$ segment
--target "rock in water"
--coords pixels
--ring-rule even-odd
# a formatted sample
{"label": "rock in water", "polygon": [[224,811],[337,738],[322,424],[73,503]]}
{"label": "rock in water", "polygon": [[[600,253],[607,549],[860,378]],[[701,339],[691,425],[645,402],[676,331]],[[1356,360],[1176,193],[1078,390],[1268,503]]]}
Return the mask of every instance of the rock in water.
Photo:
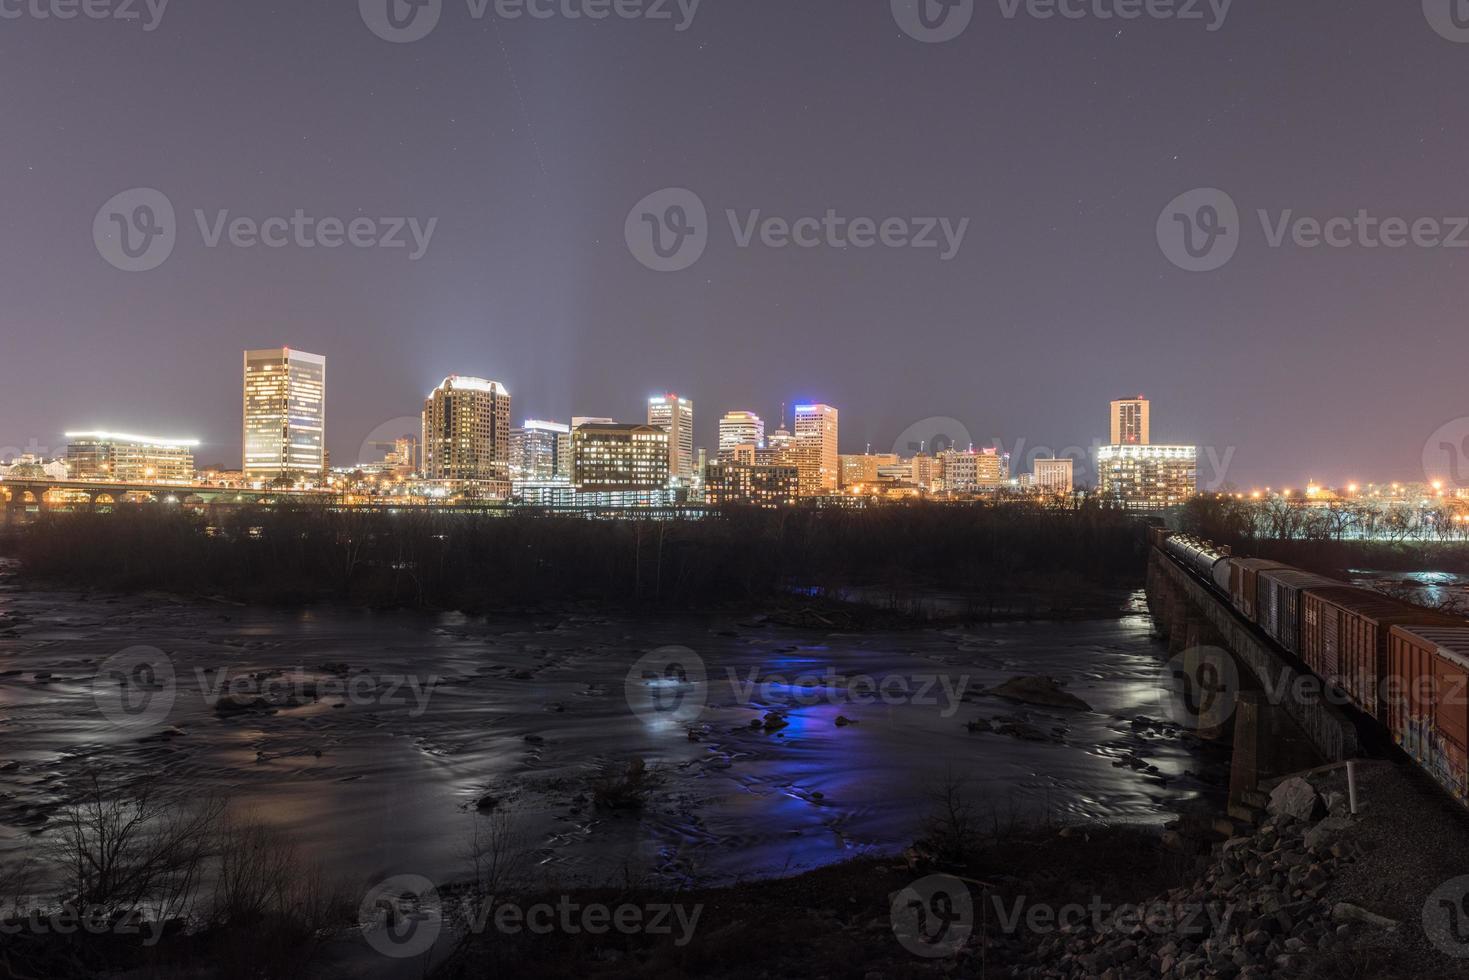
{"label": "rock in water", "polygon": [[1055,679],[1043,676],[1012,678],[987,693],[1012,701],[1037,705],[1091,711],[1091,706],[1079,698],[1063,690]]}

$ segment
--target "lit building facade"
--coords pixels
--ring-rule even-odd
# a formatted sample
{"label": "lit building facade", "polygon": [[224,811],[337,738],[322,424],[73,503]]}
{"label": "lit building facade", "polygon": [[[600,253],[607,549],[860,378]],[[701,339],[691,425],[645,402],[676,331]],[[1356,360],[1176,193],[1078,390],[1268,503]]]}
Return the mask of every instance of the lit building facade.
{"label": "lit building facade", "polygon": [[872,485],[883,479],[879,472],[880,468],[897,466],[901,460],[897,454],[866,454],[862,455],[840,455],[839,460],[840,484],[843,488]]}
{"label": "lit building facade", "polygon": [[1150,402],[1144,397],[1140,395],[1135,398],[1116,400],[1111,403],[1110,446],[1130,445],[1150,446]]}
{"label": "lit building facade", "polygon": [[1032,487],[1043,494],[1069,495],[1074,490],[1074,461],[1069,458],[1035,459]]}
{"label": "lit building facade", "polygon": [[1002,486],[1008,479],[1008,456],[995,448],[979,450],[949,450],[939,453],[936,458],[939,466],[938,479],[945,491],[952,493],[973,493]]}
{"label": "lit building facade", "polygon": [[800,494],[800,475],[797,467],[785,465],[767,465],[721,460],[706,467],[705,490],[707,502],[714,506],[752,506],[770,509],[795,505]]}
{"label": "lit building facade", "polygon": [[822,404],[797,405],[795,412],[794,442],[809,449],[811,460],[801,460],[806,466],[814,466],[815,473],[803,477],[803,484],[814,489],[817,494],[833,494],[839,489],[840,471],[838,440],[839,434],[839,413],[836,408]]}
{"label": "lit building facade", "polygon": [[198,445],[198,441],[169,439],[104,432],[68,433],[67,474],[70,479],[126,482],[131,483],[170,483],[191,484],[195,478],[195,460],[193,451]]}
{"label": "lit building facade", "polygon": [[1153,510],[1180,504],[1195,494],[1197,487],[1197,448],[1192,446],[1139,445],[1114,445],[1099,448],[1097,452],[1099,491],[1103,498],[1131,509]]}
{"label": "lit building facade", "polygon": [[669,468],[670,478],[684,484],[691,482],[694,476],[694,409],[692,401],[672,393],[649,399],[647,416],[648,424],[664,429],[669,435]]}
{"label": "lit building facade", "polygon": [[283,477],[319,477],[327,467],[325,444],[325,357],[288,348],[247,350],[243,355],[243,471],[248,481],[267,481]]}
{"label": "lit building facade", "polygon": [[505,498],[510,495],[510,394],[500,383],[479,378],[450,376],[426,398],[423,413],[422,453],[424,477],[487,496]]}
{"label": "lit building facade", "polygon": [[592,493],[665,489],[670,479],[669,432],[660,426],[614,423],[585,423],[572,432],[573,484],[577,493]]}
{"label": "lit building facade", "polygon": [[722,417],[719,423],[719,443],[718,450],[721,458],[736,446],[752,445],[758,448],[765,448],[765,429],[763,420],[754,412],[737,411],[728,413]]}
{"label": "lit building facade", "polygon": [[511,474],[513,480],[543,483],[569,478],[571,469],[571,427],[563,423],[528,419],[522,426],[511,431]]}

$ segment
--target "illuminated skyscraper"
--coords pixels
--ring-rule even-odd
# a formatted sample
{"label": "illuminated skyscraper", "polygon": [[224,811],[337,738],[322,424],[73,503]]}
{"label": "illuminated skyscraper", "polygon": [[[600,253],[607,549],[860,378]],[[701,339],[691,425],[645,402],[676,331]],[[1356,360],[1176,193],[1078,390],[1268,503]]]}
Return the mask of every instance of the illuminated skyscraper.
{"label": "illuminated skyscraper", "polygon": [[1074,461],[1069,458],[1054,458],[1052,459],[1035,459],[1034,464],[1034,486],[1042,492],[1056,494],[1070,494],[1073,489],[1073,479]]}
{"label": "illuminated skyscraper", "polygon": [[669,435],[669,473],[672,480],[684,483],[692,481],[694,469],[693,402],[671,393],[666,395],[650,398],[648,406],[648,424],[664,429]]}
{"label": "illuminated skyscraper", "polygon": [[719,424],[719,453],[723,456],[737,446],[752,445],[758,448],[765,448],[765,430],[763,420],[753,412],[735,411],[723,416]]}
{"label": "illuminated skyscraper", "polygon": [[1150,403],[1144,396],[1140,395],[1132,399],[1115,400],[1111,404],[1111,439],[1110,444],[1114,446],[1133,445],[1145,446],[1150,444]]}
{"label": "illuminated skyscraper", "polygon": [[522,427],[512,430],[511,439],[511,471],[513,480],[543,483],[570,476],[571,466],[570,426],[562,423],[534,420],[527,420]]}
{"label": "illuminated skyscraper", "polygon": [[423,471],[427,479],[456,483],[489,496],[506,497],[510,491],[510,395],[500,383],[479,378],[450,376],[427,397],[423,413]]}
{"label": "illuminated skyscraper", "polygon": [[838,444],[839,414],[837,409],[823,404],[797,405],[795,415],[795,441],[806,446],[814,458],[815,473],[813,479],[803,479],[803,484],[811,485],[812,481],[821,493],[835,493],[839,487],[840,469]]}
{"label": "illuminated skyscraper", "polygon": [[288,475],[318,477],[326,468],[324,428],[325,357],[288,348],[245,350],[243,357],[243,470],[246,480],[269,480]]}

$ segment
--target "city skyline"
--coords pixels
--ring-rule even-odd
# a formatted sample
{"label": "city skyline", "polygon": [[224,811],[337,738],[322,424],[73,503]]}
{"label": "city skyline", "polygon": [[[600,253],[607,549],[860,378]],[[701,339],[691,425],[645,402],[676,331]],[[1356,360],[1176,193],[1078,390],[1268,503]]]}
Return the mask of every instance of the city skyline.
{"label": "city skyline", "polygon": [[[770,418],[781,401],[820,400],[845,407],[844,448],[885,450],[917,420],[959,418],[979,443],[1090,444],[1095,404],[1140,389],[1171,410],[1155,439],[1234,448],[1237,484],[1407,479],[1437,428],[1466,414],[1453,356],[1416,356],[1458,349],[1468,291],[1454,250],[1270,247],[1255,215],[1454,215],[1461,200],[1451,176],[1465,144],[1450,126],[1466,48],[1440,38],[1415,5],[1240,5],[1218,31],[1182,22],[1008,19],[986,8],[962,38],[926,45],[904,33],[885,4],[704,5],[686,30],[646,23],[464,19],[412,44],[386,44],[356,11],[268,1],[206,15],[174,4],[153,31],[86,21],[7,20],[0,51],[17,80],[0,166],[11,185],[0,259],[9,276],[0,328],[29,370],[8,375],[0,447],[59,446],[62,426],[113,425],[206,438],[203,460],[233,457],[233,408],[210,397],[234,382],[222,351],[279,338],[338,357],[329,449],[344,459],[383,421],[414,413],[425,392],[451,369],[497,377],[522,397],[523,418],[592,411],[640,419],[641,399],[675,385],[702,406],[697,442],[712,448],[718,406],[746,406]],[[832,210],[845,217],[934,216],[972,223],[951,262],[923,250],[770,247],[737,242],[752,213],[792,221]],[[1160,252],[1154,225],[1172,199],[1201,186],[1227,190],[1246,219],[1248,239],[1224,269],[1186,273]],[[238,246],[213,231],[241,218],[260,226],[300,210],[318,222],[361,215],[439,220],[423,256],[405,228],[405,249]],[[623,226],[637,203],[662,188],[690,188],[718,232],[692,268],[658,274],[629,253]],[[180,233],[170,258],[152,271],[125,273],[99,256],[92,223],[107,202],[129,188],[155,188],[173,205]],[[1415,395],[1359,411],[1389,368],[1414,358]],[[1345,104],[1399,106],[1359,127],[1322,127]],[[128,78],[126,114],[92,103],[97,79]],[[722,128],[699,122],[727,108],[729,78],[743,77],[738,109]],[[167,386],[149,384],[161,349],[181,366]],[[59,63],[80,65],[74,86],[42,86]],[[1156,85],[1158,77],[1188,77],[1187,96]],[[833,67],[857,62],[885,69],[853,77]],[[1341,163],[1374,158],[1391,161],[1384,172]],[[186,142],[157,139],[189,119]],[[990,372],[980,397],[972,372]]]}

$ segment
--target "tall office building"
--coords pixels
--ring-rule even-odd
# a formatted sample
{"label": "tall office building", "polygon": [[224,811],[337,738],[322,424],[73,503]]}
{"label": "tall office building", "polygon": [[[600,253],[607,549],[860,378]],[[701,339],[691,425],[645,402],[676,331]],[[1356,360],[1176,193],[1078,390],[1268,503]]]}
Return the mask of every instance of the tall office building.
{"label": "tall office building", "polygon": [[736,446],[753,445],[757,448],[765,448],[765,430],[763,420],[756,413],[744,411],[734,411],[723,416],[719,424],[719,452],[722,457]]}
{"label": "tall office building", "polygon": [[836,493],[840,479],[840,468],[838,444],[839,414],[837,409],[823,404],[797,405],[795,417],[795,441],[810,447],[815,457],[816,474],[813,480],[821,493]]}
{"label": "tall office building", "polygon": [[511,472],[513,480],[542,483],[570,476],[570,427],[563,423],[527,419],[522,426],[511,431]]}
{"label": "tall office building", "polygon": [[1051,458],[1049,459],[1035,459],[1034,464],[1033,485],[1039,491],[1050,494],[1065,495],[1072,493],[1074,482],[1074,461],[1070,458]]}
{"label": "tall office building", "polygon": [[289,348],[246,350],[243,355],[243,471],[246,481],[271,480],[285,476],[320,476],[327,467],[324,438],[325,357]]}
{"label": "tall office building", "polygon": [[586,423],[573,430],[573,485],[578,493],[593,493],[656,490],[665,488],[669,482],[670,433],[660,426],[613,423]]}
{"label": "tall office building", "polygon": [[500,383],[479,378],[451,376],[427,396],[424,407],[422,448],[424,476],[430,480],[451,482],[490,496],[506,497],[510,491],[510,395]]}
{"label": "tall office building", "polygon": [[1129,445],[1145,446],[1150,444],[1150,402],[1140,394],[1137,398],[1116,400],[1111,403],[1111,425],[1110,444],[1114,446]]}
{"label": "tall office building", "polygon": [[647,413],[648,424],[661,428],[669,433],[669,468],[670,478],[681,483],[689,483],[694,475],[693,402],[671,393],[666,395],[650,398]]}

